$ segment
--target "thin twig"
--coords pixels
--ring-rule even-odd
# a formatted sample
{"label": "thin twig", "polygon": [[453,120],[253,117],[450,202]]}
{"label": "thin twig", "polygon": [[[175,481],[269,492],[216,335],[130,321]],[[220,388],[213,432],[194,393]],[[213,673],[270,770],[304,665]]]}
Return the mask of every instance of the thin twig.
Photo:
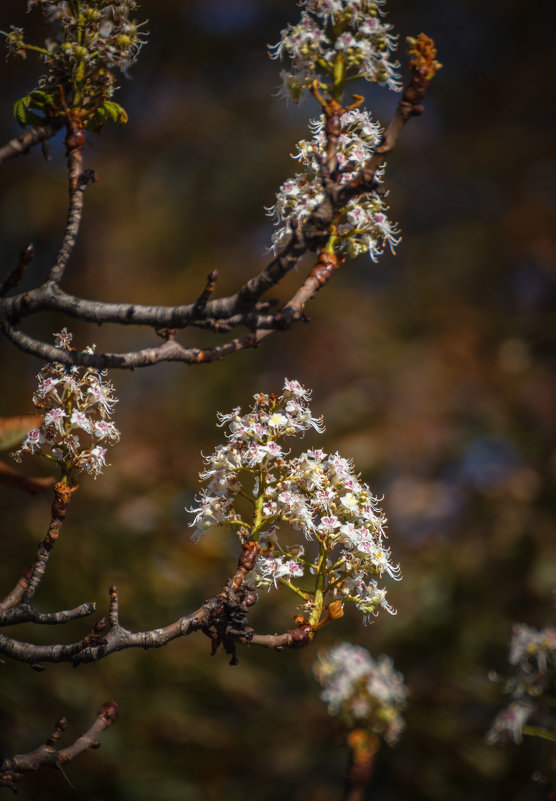
{"label": "thin twig", "polygon": [[33,771],[43,767],[59,768],[71,761],[86,750],[99,748],[98,736],[117,721],[119,713],[117,704],[113,702],[107,702],[100,707],[93,725],[69,746],[58,750],[58,743],[67,726],[67,720],[63,717],[57,722],[51,734],[45,743],[29,753],[19,754],[4,760],[0,765],[0,786],[8,786],[16,793],[15,783],[22,779],[26,772]]}
{"label": "thin twig", "polygon": [[119,623],[119,607],[117,586],[110,587],[110,608],[109,619],[110,627],[107,632],[104,618],[96,624],[91,634],[79,641],[68,644],[38,644],[17,640],[0,633],[0,654],[20,662],[32,664],[68,662],[77,665],[99,661],[114,653],[131,648],[149,649],[163,647],[175,639],[201,631],[211,638],[214,650],[222,643],[227,653],[234,653],[236,644],[248,644],[279,650],[304,647],[314,640],[314,632],[307,626],[277,634],[262,635],[254,633],[247,623],[246,612],[257,599],[257,595],[250,587],[238,585],[238,577],[243,581],[246,572],[239,569],[218,595],[208,600],[194,612],[183,616],[166,626],[150,630],[132,632]]}
{"label": "thin twig", "polygon": [[53,625],[64,624],[73,620],[89,616],[95,611],[96,605],[93,603],[84,603],[72,609],[55,612],[40,613],[32,605],[21,602],[12,608],[8,608],[4,611],[0,611],[0,627],[28,622],[41,625]]}
{"label": "thin twig", "polygon": [[0,298],[4,297],[10,290],[18,285],[22,278],[28,266],[34,257],[35,251],[32,242],[20,252],[18,263],[14,269],[0,285]]}
{"label": "thin twig", "polygon": [[0,611],[5,611],[10,610],[20,604],[24,594],[28,586],[29,580],[33,566],[31,565],[26,568],[18,580],[14,588],[0,603]]}
{"label": "thin twig", "polygon": [[57,257],[49,275],[49,280],[55,284],[59,284],[74,248],[79,231],[83,212],[84,192],[90,180],[95,180],[92,172],[83,172],[82,146],[75,146],[67,149],[69,197],[68,215],[62,242]]}
{"label": "thin twig", "polygon": [[3,146],[0,147],[0,163],[10,158],[27,153],[32,147],[49,139],[56,134],[61,125],[53,123],[48,123],[43,126],[32,126],[18,137],[11,140]]}
{"label": "thin twig", "polygon": [[51,510],[51,518],[47,533],[39,545],[28,583],[22,598],[22,603],[29,605],[33,599],[44,574],[51,551],[58,539],[63,522],[67,514],[71,497],[77,489],[77,485],[69,488],[64,482],[58,482],[54,487],[54,498]]}

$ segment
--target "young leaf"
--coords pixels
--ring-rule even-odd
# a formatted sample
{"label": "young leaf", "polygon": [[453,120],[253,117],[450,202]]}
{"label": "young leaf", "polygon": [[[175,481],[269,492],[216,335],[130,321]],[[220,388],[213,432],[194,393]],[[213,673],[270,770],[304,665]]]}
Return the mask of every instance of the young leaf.
{"label": "young leaf", "polygon": [[16,120],[23,126],[27,125],[27,120],[28,108],[31,102],[31,97],[28,95],[16,101],[13,106],[13,114]]}
{"label": "young leaf", "polygon": [[112,101],[107,101],[98,109],[104,109],[108,115],[112,120],[120,125],[125,125],[128,121],[128,116],[126,111],[118,104]]}

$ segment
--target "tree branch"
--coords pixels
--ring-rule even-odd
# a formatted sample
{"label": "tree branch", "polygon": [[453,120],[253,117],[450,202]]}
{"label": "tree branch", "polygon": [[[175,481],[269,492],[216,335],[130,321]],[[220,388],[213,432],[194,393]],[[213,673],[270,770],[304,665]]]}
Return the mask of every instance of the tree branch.
{"label": "tree branch", "polygon": [[43,577],[50,554],[59,536],[62,525],[68,511],[72,494],[77,490],[78,486],[68,487],[64,482],[58,482],[54,487],[54,498],[51,510],[51,518],[47,533],[38,546],[35,561],[32,567],[27,586],[22,597],[22,604],[30,604]]}
{"label": "tree branch", "polygon": [[61,749],[57,747],[59,741],[67,726],[67,720],[63,717],[56,723],[52,733],[45,743],[29,753],[16,755],[6,759],[0,764],[0,786],[10,787],[16,793],[15,783],[21,780],[26,772],[34,771],[42,767],[60,768],[77,757],[86,750],[99,748],[98,736],[117,721],[119,713],[117,704],[113,702],[107,702],[100,707],[93,725],[68,747]]}
{"label": "tree branch", "polygon": [[19,605],[28,586],[33,564],[24,570],[14,588],[0,603],[0,611],[3,612]]}
{"label": "tree branch", "polygon": [[12,139],[0,148],[0,163],[10,158],[27,153],[32,147],[49,139],[57,133],[61,125],[52,122],[42,126],[33,126],[16,138]]}
{"label": "tree branch", "polygon": [[[70,203],[67,223],[60,251],[47,281],[35,289],[0,300],[0,330],[21,350],[44,360],[100,368],[133,369],[166,361],[177,361],[189,364],[206,363],[221,359],[240,350],[256,346],[273,331],[285,329],[305,318],[304,309],[319,288],[325,285],[341,263],[340,259],[321,252],[334,214],[355,194],[376,189],[376,173],[393,149],[403,127],[410,118],[422,112],[422,101],[437,64],[432,58],[430,41],[419,36],[412,50],[411,78],[403,92],[395,114],[374,154],[347,186],[340,188],[334,183],[334,173],[338,109],[331,109],[327,135],[328,139],[327,156],[321,165],[328,198],[300,225],[295,227],[290,241],[259,274],[248,281],[234,295],[212,299],[217,278],[216,270],[210,273],[204,289],[194,303],[177,306],[151,306],[129,303],[107,303],[79,298],[64,291],[58,286],[75,244],[81,218],[84,188],[93,175],[82,171],[82,153],[78,147],[68,148]],[[61,312],[71,317],[99,324],[144,325],[163,332],[165,341],[157,346],[121,353],[88,354],[80,351],[64,351],[22,332],[17,326],[22,319],[45,310]],[[292,297],[277,312],[269,313],[269,303],[261,303],[262,296],[280,283],[308,251],[320,253],[315,266]],[[197,326],[224,335],[234,327],[243,326],[250,330],[220,346],[206,348],[186,347],[175,340],[174,330]],[[14,278],[8,278],[3,284],[11,288],[15,285],[18,272],[16,268]]]}
{"label": "tree branch", "polygon": [[79,231],[83,212],[84,191],[90,181],[95,181],[94,173],[90,171],[83,172],[82,146],[76,146],[68,148],[67,154],[68,168],[69,202],[68,215],[61,246],[54,264],[49,275],[49,280],[55,284],[59,283],[73,251]]}
{"label": "tree branch", "polygon": [[[309,644],[314,638],[314,632],[307,626],[287,631],[282,634],[256,635],[247,623],[247,610],[258,600],[253,588],[242,583],[248,571],[240,566],[236,573],[216,596],[208,600],[194,612],[183,616],[166,626],[146,631],[133,632],[120,625],[118,591],[116,586],[110,587],[109,631],[104,617],[96,623],[91,633],[81,640],[70,644],[52,644],[40,645],[13,639],[0,633],[0,654],[18,661],[36,666],[45,663],[71,662],[74,666],[86,663],[97,662],[116,652],[133,648],[149,649],[163,647],[173,640],[200,631],[211,639],[213,654],[221,644],[227,653],[232,654],[232,664],[237,664],[236,644],[250,644],[278,650],[303,647]],[[77,610],[85,610],[84,604]]]}

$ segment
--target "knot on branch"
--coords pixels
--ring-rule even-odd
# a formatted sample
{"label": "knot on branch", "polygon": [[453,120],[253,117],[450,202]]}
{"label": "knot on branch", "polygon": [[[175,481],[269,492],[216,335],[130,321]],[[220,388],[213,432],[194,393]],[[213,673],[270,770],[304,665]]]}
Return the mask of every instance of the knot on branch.
{"label": "knot on branch", "polygon": [[316,265],[312,271],[310,276],[316,280],[320,288],[326,284],[335,270],[339,267],[342,261],[338,254],[322,251],[319,255]]}
{"label": "knot on branch", "polygon": [[254,631],[248,624],[247,614],[250,606],[257,602],[258,596],[253,587],[248,585],[242,585],[238,588],[234,587],[235,575],[226,585],[216,598],[216,603],[210,611],[209,620],[209,627],[203,631],[212,641],[211,655],[215,654],[221,644],[226,653],[231,655],[230,665],[235,665],[239,663],[236,650],[236,641],[249,642],[253,635]]}
{"label": "knot on branch", "polygon": [[99,709],[97,713],[97,718],[101,718],[109,724],[109,725],[113,723],[118,719],[119,715],[119,707],[115,702],[111,701],[103,704]]}
{"label": "knot on branch", "polygon": [[78,489],[78,485],[69,486],[62,481],[55,484],[54,489],[55,495],[52,506],[52,517],[58,520],[64,520],[67,514],[72,495]]}
{"label": "knot on branch", "polygon": [[95,171],[92,169],[88,169],[81,172],[78,176],[76,180],[76,188],[84,188],[90,183],[97,183],[97,177]]}
{"label": "knot on branch", "polygon": [[76,120],[73,124],[68,123],[67,132],[65,139],[65,143],[68,154],[72,151],[76,150],[78,151],[82,151],[86,141],[84,129],[82,123]]}
{"label": "knot on branch", "polygon": [[166,342],[175,339],[176,333],[176,328],[171,328],[164,327],[162,328],[156,328],[155,331],[156,335],[158,336]]}
{"label": "knot on branch", "polygon": [[242,553],[238,561],[238,572],[242,571],[245,575],[253,569],[257,558],[261,550],[259,543],[252,540],[250,540],[242,545]]}
{"label": "knot on branch", "polygon": [[295,648],[301,648],[306,646],[314,640],[315,633],[312,627],[308,624],[304,624],[295,629],[291,629],[286,632],[288,636],[290,647]]}

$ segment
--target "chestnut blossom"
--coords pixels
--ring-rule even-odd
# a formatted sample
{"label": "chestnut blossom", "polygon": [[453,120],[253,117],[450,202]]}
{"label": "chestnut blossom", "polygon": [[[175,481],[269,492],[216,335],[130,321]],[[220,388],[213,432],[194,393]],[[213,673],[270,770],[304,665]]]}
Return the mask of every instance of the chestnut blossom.
{"label": "chestnut blossom", "polygon": [[[193,515],[194,541],[213,526],[228,526],[236,531],[242,543],[255,540],[262,548],[250,577],[258,586],[272,588],[284,583],[306,599],[304,606],[310,617],[319,596],[320,613],[334,602],[341,608],[345,602],[355,603],[366,620],[382,608],[394,613],[386,598],[386,590],[378,586],[377,579],[386,574],[396,580],[400,578],[399,566],[392,563],[384,529],[385,518],[369,488],[354,471],[352,463],[337,453],[331,454],[312,448],[295,457],[283,442],[288,437],[303,437],[310,428],[320,434],[324,430],[322,419],[314,416],[308,405],[310,393],[296,381],[286,379],[281,396],[257,394],[250,410],[243,416],[239,407],[226,414],[218,414],[219,425],[227,428],[227,443],[218,445],[204,460],[206,466],[199,479],[206,485],[196,498],[196,506],[188,510]],[[245,513],[245,499],[250,505]]]}
{"label": "chestnut blossom", "polygon": [[492,724],[487,735],[487,742],[491,745],[512,741],[517,744],[522,743],[522,733],[523,727],[532,714],[534,710],[533,704],[525,700],[519,700],[511,703],[497,715]]}
{"label": "chestnut blossom", "polygon": [[272,59],[288,58],[291,67],[281,73],[284,93],[297,102],[316,79],[327,79],[334,73],[341,58],[343,69],[350,78],[361,78],[399,91],[398,63],[391,61],[390,54],[396,47],[397,38],[390,33],[391,26],[382,20],[384,0],[301,0],[300,5],[304,6],[299,22],[282,30],[280,41],[269,48]]}
{"label": "chestnut blossom", "polygon": [[[43,425],[30,431],[21,446],[13,455],[19,462],[24,453],[40,454],[59,464],[64,474],[70,476],[85,471],[96,478],[106,464],[106,448],[99,443],[110,444],[119,440],[120,433],[110,418],[115,401],[113,386],[106,380],[106,372],[75,366],[68,368],[59,363],[51,363],[44,366],[38,374],[38,387],[33,396],[34,405],[44,416]],[[70,351],[72,336],[65,328],[54,337],[56,346]]]}
{"label": "chestnut blossom", "polygon": [[[133,0],[121,0],[115,3],[108,0],[89,0],[81,3],[79,14],[75,13],[69,3],[64,0],[28,0],[28,11],[38,5],[48,21],[58,26],[59,32],[55,40],[49,39],[50,58],[55,62],[62,59],[67,62],[86,63],[89,69],[102,69],[117,67],[124,71],[135,61],[139,52],[146,41],[146,34],[141,29],[144,23],[138,23],[130,17],[131,12],[137,9],[138,3]],[[113,82],[106,81],[110,94],[113,90]]]}
{"label": "chestnut blossom", "polygon": [[[312,139],[298,142],[294,156],[304,169],[282,184],[276,196],[276,203],[266,211],[274,217],[277,228],[272,238],[272,246],[275,252],[287,244],[292,234],[294,225],[303,223],[327,198],[322,176],[321,162],[327,152],[327,138],[325,132],[326,117],[322,114],[320,119],[311,121]],[[395,225],[389,221],[383,194],[374,190],[357,194],[347,200],[337,219],[337,249],[353,257],[366,252],[375,262],[387,243],[393,251],[399,240],[398,231]],[[347,186],[356,176],[362,165],[370,159],[382,138],[382,129],[365,110],[355,109],[344,112],[340,117],[341,132],[336,145],[337,173],[337,183],[339,187]],[[382,180],[382,171],[378,170],[375,175],[375,183]]]}
{"label": "chestnut blossom", "polygon": [[397,742],[404,727],[404,722],[401,713],[406,704],[407,693],[402,674],[395,671],[392,660],[384,655],[375,660],[364,648],[345,642],[325,651],[321,652],[313,667],[313,673],[323,688],[321,699],[327,704],[329,713],[333,715],[339,714],[350,728],[364,728],[372,733],[383,737],[391,746]]}
{"label": "chestnut blossom", "polygon": [[28,0],[28,10],[39,7],[48,23],[53,27],[52,34],[40,46],[25,42],[23,29],[12,26],[9,32],[0,31],[6,38],[8,52],[23,58],[30,52],[39,54],[45,65],[45,71],[32,91],[14,104],[14,116],[21,125],[40,124],[59,118],[79,129],[84,128],[98,132],[109,119],[123,126],[128,118],[124,109],[112,99],[117,89],[118,70],[127,77],[127,70],[136,60],[147,38],[143,22],[139,23],[131,16],[138,6],[137,0],[81,0],[75,3],[64,0]]}
{"label": "chestnut blossom", "polygon": [[553,732],[556,721],[552,708],[551,696],[556,675],[556,627],[548,627],[538,630],[524,624],[516,624],[513,628],[508,661],[514,671],[504,685],[503,690],[511,699],[509,705],[496,716],[487,735],[487,741],[491,744],[502,743],[512,741],[518,744],[522,741],[523,726],[530,720],[538,729],[544,728]]}

